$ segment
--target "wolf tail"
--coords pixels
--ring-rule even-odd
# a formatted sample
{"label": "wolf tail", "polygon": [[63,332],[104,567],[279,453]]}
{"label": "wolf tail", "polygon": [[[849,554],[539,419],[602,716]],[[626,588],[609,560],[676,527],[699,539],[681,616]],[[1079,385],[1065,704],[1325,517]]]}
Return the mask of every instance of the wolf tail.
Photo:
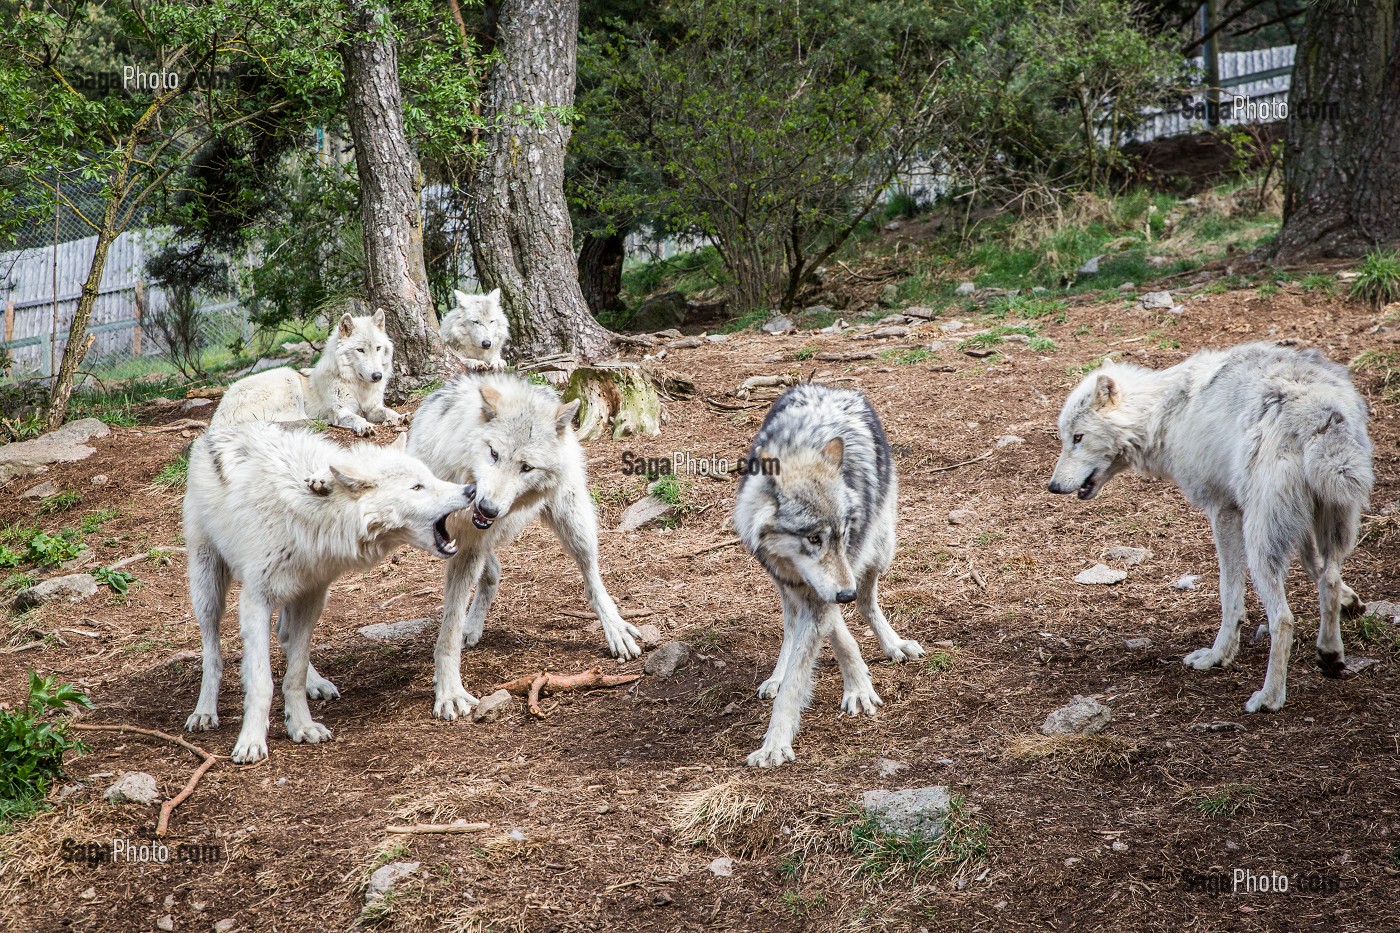
{"label": "wolf tail", "polygon": [[1306,483],[1319,502],[1344,512],[1358,511],[1369,502],[1374,481],[1371,444],[1363,423],[1346,415],[1336,407],[1328,405],[1321,413],[1321,424],[1305,443],[1303,450],[1303,472]]}

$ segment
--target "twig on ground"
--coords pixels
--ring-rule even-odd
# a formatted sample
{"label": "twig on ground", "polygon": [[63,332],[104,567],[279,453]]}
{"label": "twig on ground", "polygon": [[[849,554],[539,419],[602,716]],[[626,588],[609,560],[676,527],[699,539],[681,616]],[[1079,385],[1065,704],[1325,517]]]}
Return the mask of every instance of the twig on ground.
{"label": "twig on ground", "polygon": [[700,556],[707,553],[737,545],[741,543],[740,539],[736,538],[732,538],[716,544],[713,544],[700,549],[676,555],[670,559],[674,560],[681,559],[687,559]]}
{"label": "twig on ground", "polygon": [[994,449],[990,449],[981,455],[971,459],[941,467],[920,471],[923,474],[932,474],[950,471],[958,468],[976,463],[990,458],[994,452]]}
{"label": "twig on ground", "polygon": [[462,833],[484,831],[492,826],[488,823],[471,823],[459,821],[447,824],[427,824],[391,825],[386,828],[386,832],[393,834],[445,834]]}
{"label": "twig on ground", "polygon": [[170,817],[176,807],[191,795],[202,776],[217,761],[215,756],[181,738],[160,731],[127,725],[111,725],[91,724],[78,722],[71,724],[76,728],[94,731],[123,732],[139,734],[157,738],[176,744],[202,757],[203,761],[191,776],[180,793],[162,804],[156,828],[156,836],[162,836],[166,834]]}
{"label": "twig on ground", "polygon": [[[648,617],[655,614],[655,610],[643,609],[618,610],[620,617],[625,620]],[[596,618],[596,614],[573,610],[559,610],[558,614],[578,619],[591,620]]]}
{"label": "twig on ground", "polygon": [[547,717],[538,704],[542,695],[598,687],[614,687],[641,680],[642,674],[605,674],[600,666],[577,674],[559,675],[544,671],[526,675],[497,685],[492,691],[504,690],[518,696],[523,694],[528,697],[528,710],[531,715],[541,719]]}
{"label": "twig on ground", "polygon": [[201,430],[209,428],[208,422],[204,420],[185,418],[160,427],[142,429],[141,433],[150,435],[197,429]]}

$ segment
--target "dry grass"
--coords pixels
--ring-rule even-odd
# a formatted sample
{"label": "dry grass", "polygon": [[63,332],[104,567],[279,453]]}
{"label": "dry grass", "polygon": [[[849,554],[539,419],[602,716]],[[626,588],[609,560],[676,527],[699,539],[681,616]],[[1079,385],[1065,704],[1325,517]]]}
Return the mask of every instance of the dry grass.
{"label": "dry grass", "polygon": [[1011,760],[1037,765],[1056,772],[1079,774],[1126,767],[1136,759],[1139,749],[1137,745],[1125,739],[1100,734],[1090,735],[1054,735],[1026,734],[1010,736],[1005,747],[1005,754]]}
{"label": "dry grass", "polygon": [[690,845],[707,844],[722,851],[732,849],[742,855],[749,855],[768,847],[772,842],[774,831],[770,802],[764,797],[753,793],[740,782],[734,781],[683,794],[677,798],[671,821],[679,842]]}

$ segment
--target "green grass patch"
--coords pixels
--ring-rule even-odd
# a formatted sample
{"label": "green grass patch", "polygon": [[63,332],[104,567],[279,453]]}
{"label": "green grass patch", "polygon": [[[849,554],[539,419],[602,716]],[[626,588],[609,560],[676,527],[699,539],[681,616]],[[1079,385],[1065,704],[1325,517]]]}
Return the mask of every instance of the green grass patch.
{"label": "green grass patch", "polygon": [[81,503],[82,497],[80,493],[72,490],[66,490],[44,498],[39,502],[38,514],[43,515],[66,511]]}
{"label": "green grass patch", "polygon": [[1335,292],[1337,281],[1333,275],[1321,273],[1310,273],[1303,276],[1298,283],[1301,290],[1306,294],[1320,293],[1331,297]]}
{"label": "green grass patch", "polygon": [[1400,401],[1400,352],[1391,350],[1369,349],[1356,356],[1350,364],[1350,369],[1357,373],[1378,375],[1381,381],[1381,394],[1388,401]]}
{"label": "green grass patch", "polygon": [[107,522],[117,518],[120,514],[119,510],[104,507],[90,512],[82,518],[80,528],[83,534],[95,533]]}
{"label": "green grass patch", "polygon": [[884,351],[880,354],[881,358],[890,362],[901,365],[912,365],[927,361],[933,358],[934,354],[922,347],[900,349],[896,348]]}
{"label": "green grass patch", "polygon": [[1239,784],[1230,784],[1197,794],[1194,803],[1195,809],[1204,815],[1216,818],[1228,817],[1240,812],[1252,812],[1259,804],[1260,792],[1254,786]]}
{"label": "green grass patch", "polygon": [[182,454],[173,461],[165,466],[158,472],[153,481],[158,486],[168,489],[182,487],[186,484],[188,468],[188,458],[187,454]]}
{"label": "green grass patch", "polygon": [[987,852],[990,828],[971,817],[965,798],[954,795],[951,800],[944,831],[935,837],[919,833],[899,833],[886,831],[874,817],[861,812],[853,813],[847,821],[851,853],[857,861],[855,875],[878,882],[903,877],[913,881],[924,875],[937,875],[984,857]]}
{"label": "green grass patch", "polygon": [[1368,253],[1356,270],[1358,274],[1348,293],[1349,298],[1362,300],[1376,309],[1400,299],[1400,251],[1377,251]]}
{"label": "green grass patch", "polygon": [[69,734],[67,723],[55,717],[73,707],[90,708],[92,704],[86,696],[71,685],[58,685],[53,677],[42,678],[30,670],[28,695],[23,706],[15,710],[0,710],[0,747],[5,753],[0,759],[0,830],[6,829],[15,820],[29,814],[38,808],[54,782],[63,776],[64,756],[70,752],[82,754],[88,746]]}
{"label": "green grass patch", "polygon": [[32,563],[42,566],[57,566],[78,557],[87,548],[76,529],[66,529],[55,535],[40,531],[33,536],[28,543],[26,558]]}

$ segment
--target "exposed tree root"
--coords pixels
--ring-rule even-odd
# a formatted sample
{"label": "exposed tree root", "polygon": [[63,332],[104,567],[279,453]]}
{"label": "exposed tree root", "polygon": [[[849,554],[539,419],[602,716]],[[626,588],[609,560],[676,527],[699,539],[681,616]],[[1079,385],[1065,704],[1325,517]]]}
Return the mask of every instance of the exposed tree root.
{"label": "exposed tree root", "polygon": [[642,674],[605,674],[600,666],[577,674],[561,675],[543,671],[523,676],[496,686],[492,691],[505,690],[515,695],[526,695],[528,699],[528,710],[531,715],[541,719],[547,717],[539,705],[542,695],[600,687],[612,687],[631,683],[641,679]]}
{"label": "exposed tree root", "polygon": [[191,795],[200,779],[216,760],[215,756],[181,738],[160,731],[127,725],[107,725],[80,723],[72,723],[74,728],[96,731],[123,732],[139,734],[162,739],[177,744],[202,757],[203,761],[191,776],[180,793],[162,804],[156,829],[156,836],[162,836],[166,834],[170,817],[176,807]]}

